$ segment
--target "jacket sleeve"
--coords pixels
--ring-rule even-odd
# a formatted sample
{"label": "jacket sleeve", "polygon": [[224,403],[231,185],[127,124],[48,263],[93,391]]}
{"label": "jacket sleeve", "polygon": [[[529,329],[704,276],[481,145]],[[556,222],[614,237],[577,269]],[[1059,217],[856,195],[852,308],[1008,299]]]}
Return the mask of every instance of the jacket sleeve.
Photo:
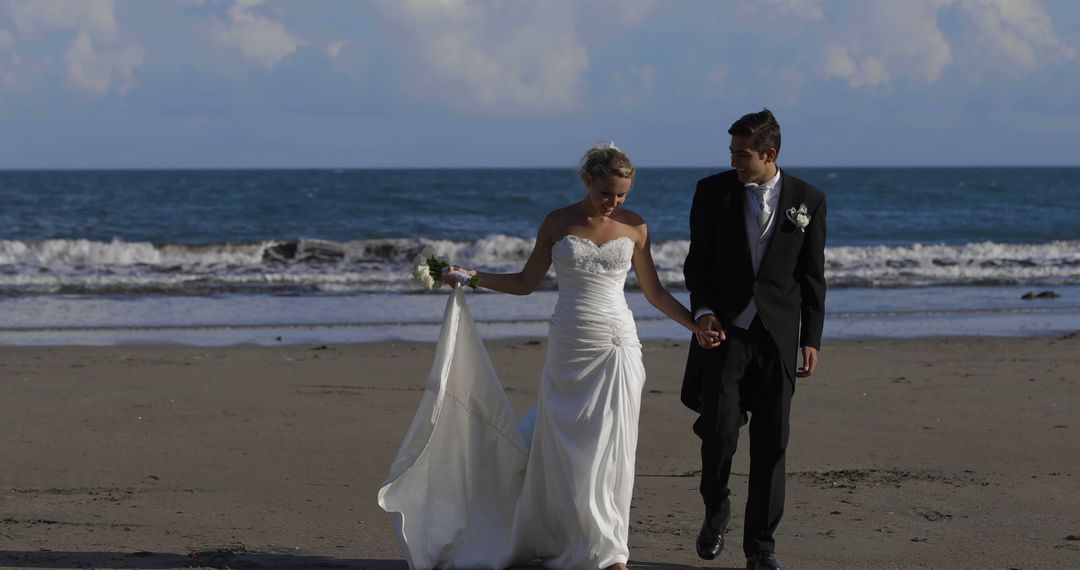
{"label": "jacket sleeve", "polygon": [[710,261],[713,257],[713,249],[715,242],[713,231],[714,224],[710,224],[708,192],[703,181],[699,181],[695,193],[690,213],[690,245],[683,269],[686,287],[690,294],[690,310],[693,315],[702,307],[712,309],[711,303],[706,294],[709,289],[707,285]]}
{"label": "jacket sleeve", "polygon": [[823,195],[817,207],[811,214],[811,221],[807,228],[799,258],[797,276],[801,289],[802,302],[801,315],[800,346],[809,346],[820,350],[825,311],[826,286],[824,270],[825,260],[824,256],[827,228],[827,201]]}

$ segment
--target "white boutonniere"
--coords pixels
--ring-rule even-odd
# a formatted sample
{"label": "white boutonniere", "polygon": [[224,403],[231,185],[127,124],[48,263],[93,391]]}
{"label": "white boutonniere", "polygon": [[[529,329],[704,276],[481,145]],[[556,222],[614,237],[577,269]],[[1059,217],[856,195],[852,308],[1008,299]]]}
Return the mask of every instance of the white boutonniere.
{"label": "white boutonniere", "polygon": [[806,204],[802,203],[797,209],[793,207],[788,209],[786,213],[787,218],[802,232],[805,232],[805,229],[809,224],[811,220]]}

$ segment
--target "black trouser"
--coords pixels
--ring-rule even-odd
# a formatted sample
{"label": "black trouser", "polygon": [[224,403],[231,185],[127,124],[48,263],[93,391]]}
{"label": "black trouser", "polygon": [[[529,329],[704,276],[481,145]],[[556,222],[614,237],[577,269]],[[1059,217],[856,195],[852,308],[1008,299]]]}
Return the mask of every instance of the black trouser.
{"label": "black trouser", "polygon": [[775,544],[773,534],[783,514],[785,486],[785,452],[788,441],[790,406],[795,382],[786,372],[776,345],[757,316],[748,330],[732,327],[726,330],[727,338],[719,347],[706,352],[709,359],[703,384],[703,412],[694,426],[694,431],[702,440],[702,476],[700,490],[705,503],[707,520],[718,532],[725,532],[731,508],[728,484],[733,456],[737,447],[740,427],[750,418],[750,469],[743,542],[743,549],[747,556],[761,552],[774,552]]}

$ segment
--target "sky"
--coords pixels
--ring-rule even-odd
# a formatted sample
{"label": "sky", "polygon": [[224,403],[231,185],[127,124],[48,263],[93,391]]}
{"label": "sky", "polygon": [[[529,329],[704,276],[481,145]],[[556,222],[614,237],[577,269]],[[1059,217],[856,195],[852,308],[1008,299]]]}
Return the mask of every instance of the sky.
{"label": "sky", "polygon": [[769,107],[784,131],[781,166],[961,166],[1080,165],[1080,2],[1069,0],[477,0],[0,0],[0,169],[99,168],[363,168],[575,166],[582,151],[599,140],[613,140],[641,166],[726,166],[729,124],[743,114]]}

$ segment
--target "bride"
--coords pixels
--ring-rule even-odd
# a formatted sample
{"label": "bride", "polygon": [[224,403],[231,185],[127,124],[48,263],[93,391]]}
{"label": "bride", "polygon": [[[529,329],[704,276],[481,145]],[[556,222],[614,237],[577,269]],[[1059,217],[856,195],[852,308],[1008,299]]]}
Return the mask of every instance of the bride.
{"label": "bride", "polygon": [[658,309],[696,334],[704,347],[712,331],[699,331],[688,310],[662,287],[651,258],[649,229],[640,214],[621,208],[631,190],[635,168],[625,153],[608,142],[585,152],[579,173],[587,192],[581,201],[549,212],[538,231],[535,246],[521,272],[497,275],[453,266],[451,270],[478,278],[480,286],[521,296],[533,292],[554,262],[560,294],[551,319],[537,407],[519,427],[474,326],[460,287],[451,295],[425,396],[379,494],[379,505],[396,516],[399,540],[412,568],[503,568],[516,563],[539,559],[546,567],[564,569],[625,569],[640,403],[645,375],[635,323],[622,291],[627,273],[633,267],[645,297]]}

